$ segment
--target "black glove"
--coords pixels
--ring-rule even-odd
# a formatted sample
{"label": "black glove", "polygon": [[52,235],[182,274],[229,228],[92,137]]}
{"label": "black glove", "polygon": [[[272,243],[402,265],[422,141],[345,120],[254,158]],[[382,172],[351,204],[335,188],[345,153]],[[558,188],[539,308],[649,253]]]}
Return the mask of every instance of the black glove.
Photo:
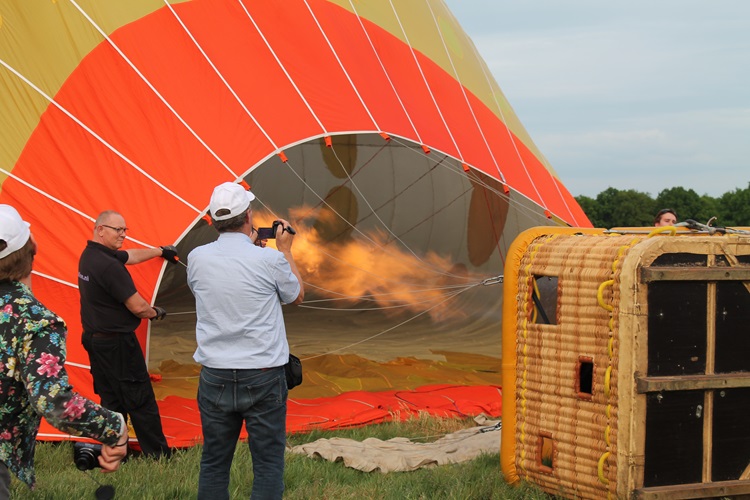
{"label": "black glove", "polygon": [[150,318],[151,321],[160,320],[164,318],[167,314],[166,310],[162,308],[157,306],[153,306],[154,311],[156,312],[156,316]]}
{"label": "black glove", "polygon": [[176,247],[172,245],[162,246],[160,248],[162,251],[162,258],[171,263],[174,264],[178,263],[179,258]]}

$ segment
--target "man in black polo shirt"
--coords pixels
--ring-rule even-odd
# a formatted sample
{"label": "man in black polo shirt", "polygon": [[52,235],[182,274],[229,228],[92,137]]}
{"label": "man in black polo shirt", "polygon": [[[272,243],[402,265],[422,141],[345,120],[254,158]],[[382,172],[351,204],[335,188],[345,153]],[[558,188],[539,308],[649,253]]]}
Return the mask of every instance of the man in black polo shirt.
{"label": "man in black polo shirt", "polygon": [[83,330],[82,342],[89,355],[95,391],[100,397],[102,406],[130,417],[143,455],[157,457],[171,454],[163,432],[158,408],[143,354],[134,332],[144,318],[159,320],[166,316],[166,311],[158,307],[153,307],[139,294],[125,265],[137,264],[159,256],[173,263],[177,262],[177,252],[174,246],[121,250],[127,229],[123,215],[113,211],[105,211],[100,214],[95,223],[93,239],[89,241],[79,260],[78,282],[81,300],[81,315]]}

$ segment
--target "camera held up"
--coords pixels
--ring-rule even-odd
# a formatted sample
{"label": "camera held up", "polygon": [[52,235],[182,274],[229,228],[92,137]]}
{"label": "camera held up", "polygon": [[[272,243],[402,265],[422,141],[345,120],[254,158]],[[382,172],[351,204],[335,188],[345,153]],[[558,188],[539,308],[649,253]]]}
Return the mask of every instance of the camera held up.
{"label": "camera held up", "polygon": [[[258,233],[257,240],[274,239],[276,238],[276,233],[278,226],[282,223],[276,219],[273,223],[271,228],[266,228],[262,227],[257,230]],[[283,229],[293,235],[297,232],[290,226],[288,226]]]}

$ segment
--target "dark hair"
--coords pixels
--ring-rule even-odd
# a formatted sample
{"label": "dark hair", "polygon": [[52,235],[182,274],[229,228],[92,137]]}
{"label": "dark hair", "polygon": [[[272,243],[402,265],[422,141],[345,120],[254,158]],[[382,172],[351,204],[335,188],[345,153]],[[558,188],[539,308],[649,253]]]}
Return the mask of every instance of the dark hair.
{"label": "dark hair", "polygon": [[660,210],[656,215],[654,219],[654,224],[655,224],[659,223],[662,216],[668,213],[670,213],[675,216],[675,219],[677,219],[677,215],[675,211],[672,209],[667,208]]}
{"label": "dark hair", "polygon": [[245,223],[245,220],[249,209],[247,209],[240,214],[229,219],[223,220],[217,220],[212,217],[212,221],[214,226],[219,233],[230,232],[236,232],[240,230]]}
{"label": "dark hair", "polygon": [[28,241],[18,250],[8,255],[0,260],[0,281],[18,281],[24,278],[30,274],[32,270],[33,260],[37,249],[35,244],[29,236]]}

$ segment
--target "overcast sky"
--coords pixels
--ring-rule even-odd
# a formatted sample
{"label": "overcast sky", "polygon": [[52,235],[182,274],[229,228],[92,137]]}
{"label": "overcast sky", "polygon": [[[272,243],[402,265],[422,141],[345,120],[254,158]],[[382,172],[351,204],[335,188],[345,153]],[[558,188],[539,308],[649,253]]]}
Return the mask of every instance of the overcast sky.
{"label": "overcast sky", "polygon": [[750,0],[631,0],[625,3],[596,0],[446,0],[447,4],[474,43],[526,129],[573,195],[595,196],[608,187],[634,189],[656,195],[663,189],[680,186],[713,196],[747,186],[750,181]]}

